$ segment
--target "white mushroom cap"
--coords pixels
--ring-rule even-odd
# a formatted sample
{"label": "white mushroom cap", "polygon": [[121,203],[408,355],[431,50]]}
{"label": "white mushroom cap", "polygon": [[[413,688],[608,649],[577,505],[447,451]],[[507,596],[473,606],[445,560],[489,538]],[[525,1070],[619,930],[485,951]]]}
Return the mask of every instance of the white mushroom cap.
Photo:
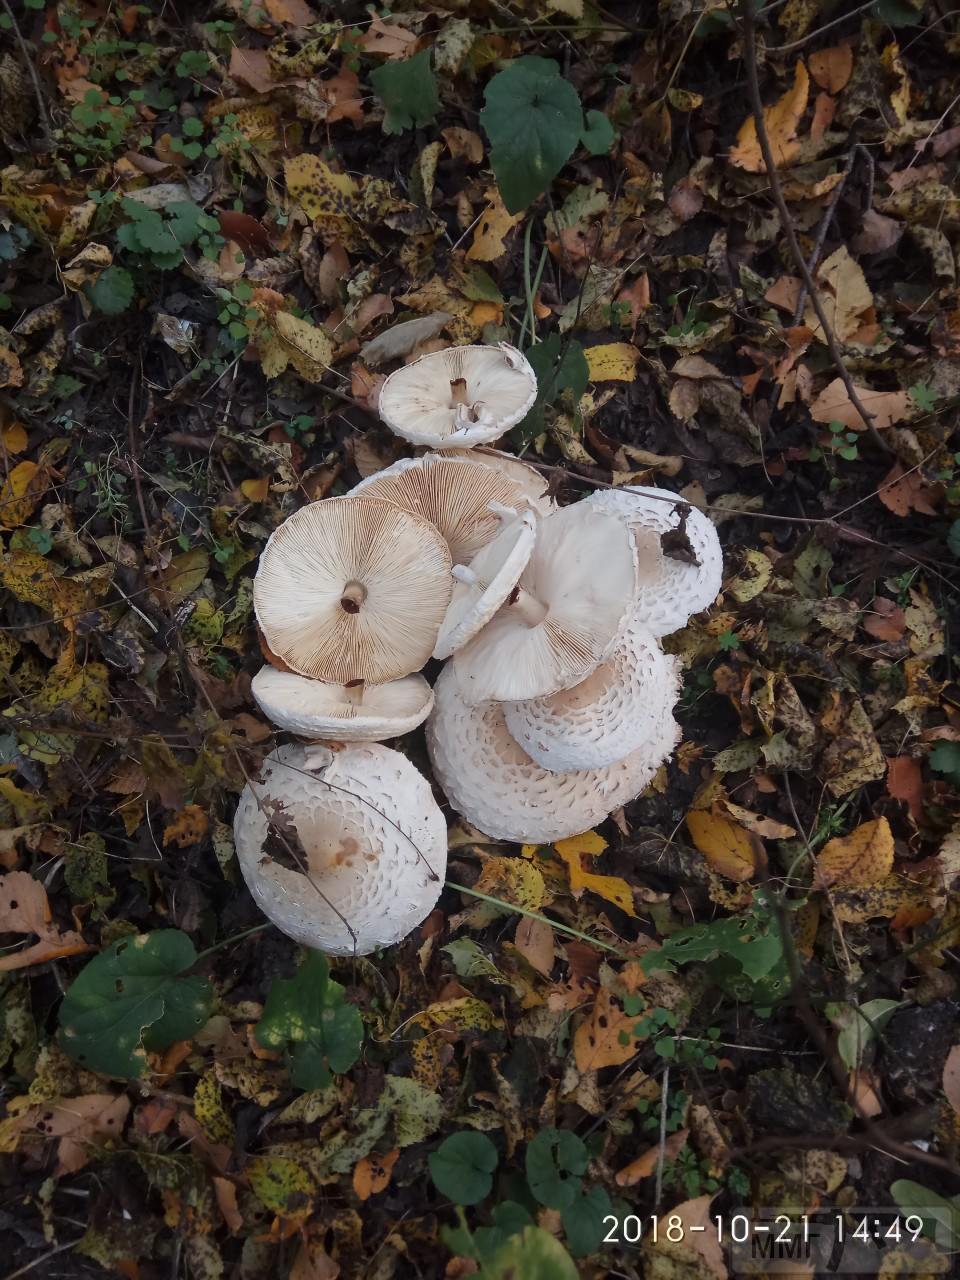
{"label": "white mushroom cap", "polygon": [[558,773],[547,771],[535,763],[509,733],[500,703],[471,707],[464,702],[451,665],[446,666],[435,687],[435,705],[426,727],[426,739],[435,778],[452,806],[474,826],[492,838],[528,843],[548,843],[587,831],[644,790],[678,739],[676,725],[668,725],[659,760],[654,760],[646,746],[606,768]]}
{"label": "white mushroom cap", "polygon": [[251,690],[261,710],[277,727],[310,739],[325,738],[341,741],[380,741],[407,733],[425,720],[433,705],[433,693],[427,681],[421,675],[411,675],[380,685],[333,685],[265,665],[251,681]]}
{"label": "white mushroom cap", "polygon": [[636,610],[649,630],[656,636],[663,636],[683,627],[691,616],[712,604],[722,585],[722,554],[716,530],[709,518],[668,490],[652,487],[631,487],[596,491],[583,501],[596,510],[615,515],[626,521],[640,540],[646,530],[660,536],[676,529],[681,525],[682,512],[686,511],[685,531],[699,565],[692,565],[664,552],[660,574],[651,573],[647,557],[648,572],[643,574],[645,559],[642,545],[638,547],[641,570],[641,580],[636,601]]}
{"label": "white mushroom cap", "polygon": [[664,757],[674,745],[670,713],[679,693],[678,660],[666,655],[636,614],[632,616],[614,653],[579,684],[545,698],[504,704],[505,720],[510,733],[535,762],[554,773],[607,766],[642,748],[649,750],[651,760]]}
{"label": "white mushroom cap", "polygon": [[546,515],[556,509],[556,503],[550,495],[548,481],[539,471],[512,454],[489,447],[483,447],[476,450],[464,449],[450,449],[443,452],[443,458],[464,460],[487,467],[499,472],[519,486],[528,504],[541,515]]}
{"label": "white mushroom cap", "polygon": [[434,658],[445,659],[469,641],[494,615],[515,587],[532,554],[536,540],[536,517],[533,512],[518,513],[513,509],[491,504],[503,521],[502,528],[495,538],[477,553],[469,566],[454,565],[452,571],[455,581],[452,597],[433,652]]}
{"label": "white mushroom cap", "polygon": [[445,541],[430,522],[381,499],[349,496],[322,500],[301,508],[274,530],[261,556],[254,584],[254,611],[268,647],[292,670],[312,678],[344,685],[359,679],[372,684],[384,683],[423,667],[431,653],[452,592],[451,558]]}
{"label": "white mushroom cap", "polygon": [[365,954],[403,939],[431,912],[443,888],[447,854],[447,827],[427,781],[403,755],[379,744],[359,744],[335,751],[291,744],[280,747],[265,759],[258,781],[245,787],[236,812],[234,834],[239,863],[248,887],[261,910],[278,928],[301,944],[334,954]]}
{"label": "white mushroom cap", "polygon": [[546,696],[578,683],[613,650],[633,601],[636,587],[636,552],[632,536],[622,521],[595,511],[582,502],[558,510],[541,520],[532,557],[507,603],[471,641],[454,655],[453,662],[465,701],[472,704],[488,701],[511,701]]}
{"label": "white mushroom cap", "polygon": [[530,364],[517,349],[502,342],[496,346],[474,345],[455,347],[428,354],[389,375],[381,387],[378,409],[381,418],[394,433],[414,443],[440,449],[466,447],[493,441],[521,421],[533,405],[537,392],[536,376]]}
{"label": "white mushroom cap", "polygon": [[501,523],[490,503],[519,509],[527,505],[525,489],[512,475],[459,458],[452,459],[440,454],[429,453],[419,458],[404,459],[365,479],[351,491],[352,495],[381,498],[430,521],[447,540],[454,563],[469,564],[475,554],[499,532]]}

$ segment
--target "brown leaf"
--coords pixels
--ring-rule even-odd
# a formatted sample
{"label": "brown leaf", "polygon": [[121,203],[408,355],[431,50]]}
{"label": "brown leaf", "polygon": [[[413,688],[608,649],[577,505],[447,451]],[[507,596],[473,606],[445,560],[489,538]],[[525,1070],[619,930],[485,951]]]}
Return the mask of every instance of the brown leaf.
{"label": "brown leaf", "polygon": [[272,21],[279,24],[292,26],[299,29],[307,29],[317,21],[317,14],[302,0],[262,0],[262,4]]}
{"label": "brown leaf", "polygon": [[46,890],[41,884],[26,872],[12,871],[0,877],[0,933],[36,934],[39,941],[25,949],[0,955],[0,971],[10,971],[63,956],[81,953],[91,949],[78,932],[68,931],[62,933],[52,921]]}
{"label": "brown leaf", "polygon": [[[814,142],[818,141],[823,137],[833,120],[836,109],[836,100],[826,93],[821,93],[816,96],[813,119],[810,130],[810,137]],[[841,175],[837,173],[828,177],[816,185],[814,197],[826,194],[836,186],[841,179]]]}
{"label": "brown leaf", "polygon": [[808,60],[810,75],[819,87],[834,95],[840,93],[849,80],[853,67],[853,53],[850,45],[841,45],[819,50],[809,55]]}
{"label": "brown leaf", "polygon": [[892,218],[871,209],[863,214],[858,232],[851,241],[851,246],[858,254],[870,254],[879,253],[894,247],[902,236],[903,224]]}
{"label": "brown leaf", "polygon": [[909,814],[914,821],[919,823],[923,815],[923,783],[920,762],[909,756],[887,757],[887,790],[890,796],[907,804]]}
{"label": "brown leaf", "polygon": [[882,503],[892,512],[901,517],[906,517],[913,511],[933,516],[938,514],[931,500],[937,495],[937,491],[933,486],[927,485],[917,469],[906,471],[898,460],[893,466],[878,488],[877,495]]}
{"label": "brown leaf", "polygon": [[57,1166],[54,1171],[55,1177],[80,1170],[87,1164],[95,1149],[106,1141],[120,1138],[130,1107],[130,1100],[124,1095],[91,1094],[48,1102],[31,1108],[16,1118],[16,1127],[23,1136],[38,1134],[42,1139],[59,1138]]}
{"label": "brown leaf", "polygon": [[[666,1266],[663,1272],[664,1277],[695,1277],[699,1280],[727,1280],[728,1271],[723,1254],[723,1248],[711,1214],[714,1192],[683,1202],[675,1207],[658,1220],[658,1244],[652,1248],[655,1258],[665,1257]],[[677,1220],[683,1224],[683,1239],[675,1243],[667,1233],[669,1222]],[[791,1280],[798,1280],[795,1271]],[[673,1266],[675,1260],[680,1266]]]}
{"label": "brown leaf", "polygon": [[412,46],[416,41],[416,37],[411,31],[398,25],[387,25],[377,16],[357,43],[365,53],[386,57],[390,59],[399,59],[408,56]]}
{"label": "brown leaf", "polygon": [[870,610],[865,614],[862,624],[865,630],[877,640],[895,642],[903,637],[906,627],[906,617],[904,611],[893,601],[885,597],[875,597]]}
{"label": "brown leaf", "polygon": [[389,1184],[393,1168],[400,1154],[400,1149],[396,1148],[383,1155],[374,1154],[360,1159],[354,1167],[352,1181],[354,1190],[358,1198],[363,1201],[384,1190]]}
{"label": "brown leaf", "polygon": [[[764,109],[763,115],[775,167],[780,168],[792,162],[798,153],[797,128],[806,108],[809,91],[809,76],[802,60],[798,60],[795,67],[794,83],[776,103]],[[758,139],[754,115],[750,114],[739,130],[736,144],[729,153],[731,163],[750,172],[759,173],[766,171]]]}
{"label": "brown leaf", "polygon": [[[618,1187],[632,1187],[654,1173],[660,1160],[660,1144],[649,1148],[639,1157],[619,1170],[614,1177]],[[663,1144],[664,1162],[674,1160],[685,1147],[689,1136],[689,1129],[683,1128],[668,1136]]]}
{"label": "brown leaf", "polygon": [[682,223],[688,221],[699,213],[704,203],[704,195],[701,189],[689,178],[683,178],[675,185],[668,198],[668,206],[676,218]]}
{"label": "brown leaf", "polygon": [[[632,1033],[639,1017],[626,1015],[607,989],[601,987],[589,1017],[578,1026],[574,1039],[574,1054],[577,1067],[581,1073],[598,1070],[608,1066],[618,1066],[629,1060],[636,1051],[637,1042]],[[620,1041],[620,1032],[625,1033],[626,1044]]]}
{"label": "brown leaf", "polygon": [[764,295],[765,300],[792,315],[796,308],[799,300],[802,287],[802,280],[797,276],[785,275],[778,278]]}
{"label": "brown leaf", "polygon": [[324,98],[328,105],[326,124],[333,124],[340,120],[348,120],[356,126],[362,124],[364,119],[363,102],[358,74],[345,65],[339,72],[322,83],[321,88]]}
{"label": "brown leaf", "polygon": [[241,247],[245,252],[267,254],[271,253],[273,249],[268,231],[259,220],[252,215],[234,210],[222,210],[217,213],[221,234]]}
{"label": "brown leaf", "polygon": [[545,921],[523,916],[518,923],[514,938],[514,945],[532,967],[544,976],[549,977],[553,968],[555,943],[553,930]]}
{"label": "brown leaf", "polygon": [[267,93],[277,86],[272,78],[270,60],[266,49],[244,49],[234,46],[231,52],[229,74],[232,79],[247,85],[257,93]]}
{"label": "brown leaf", "polygon": [[849,1072],[849,1088],[854,1100],[858,1112],[868,1118],[872,1118],[882,1114],[883,1108],[879,1093],[879,1083],[872,1074],[862,1070]]}
{"label": "brown leaf", "polygon": [[[810,406],[810,414],[815,421],[827,423],[837,421],[854,431],[865,431],[866,427],[858,411],[851,401],[842,378],[836,377],[824,388]],[[873,415],[873,425],[880,430],[906,418],[910,410],[910,400],[906,392],[900,391],[891,392],[879,391],[854,383],[854,389],[867,412]]]}
{"label": "brown leaf", "polygon": [[466,254],[467,259],[482,262],[492,262],[502,257],[506,250],[504,242],[505,237],[516,224],[522,220],[523,214],[512,215],[508,213],[499,194],[494,187],[486,192],[488,204],[478,223],[471,245]]}
{"label": "brown leaf", "polygon": [[[842,342],[851,340],[864,324],[868,312],[872,311],[874,299],[861,268],[845,246],[841,245],[821,265],[816,276],[821,306],[836,337]],[[804,311],[804,322],[818,341],[823,341],[823,330],[809,298]]]}
{"label": "brown leaf", "polygon": [[237,1189],[235,1184],[224,1177],[212,1176],[212,1182],[218,1207],[229,1230],[234,1233],[240,1232],[244,1224],[244,1218],[238,1207],[237,1200]]}
{"label": "brown leaf", "polygon": [[960,1115],[960,1044],[952,1047],[947,1056],[943,1070],[942,1082],[944,1093],[953,1110]]}
{"label": "brown leaf", "polygon": [[455,126],[442,130],[441,135],[445,140],[453,158],[465,158],[469,164],[478,164],[482,161],[484,152],[482,139],[478,134],[466,128]]}
{"label": "brown leaf", "polygon": [[868,888],[877,885],[889,875],[893,867],[894,845],[892,832],[887,819],[883,817],[863,823],[847,836],[835,838],[827,842],[816,859],[816,881],[819,888],[836,887],[842,889]]}

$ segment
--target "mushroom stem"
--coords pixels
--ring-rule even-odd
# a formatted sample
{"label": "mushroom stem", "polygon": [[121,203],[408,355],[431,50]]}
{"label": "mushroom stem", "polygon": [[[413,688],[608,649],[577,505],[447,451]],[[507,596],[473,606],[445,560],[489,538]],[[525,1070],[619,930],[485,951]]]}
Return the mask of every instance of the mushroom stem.
{"label": "mushroom stem", "polygon": [[350,681],[344,685],[344,697],[347,702],[354,705],[359,705],[362,703],[365,689],[365,682],[361,679]]}
{"label": "mushroom stem", "polygon": [[459,564],[454,564],[451,569],[451,575],[458,581],[466,585],[475,586],[482,586],[480,579],[476,572],[468,566]]}
{"label": "mushroom stem", "polygon": [[508,607],[531,628],[540,624],[546,617],[549,609],[523,588],[517,586],[508,601]]}
{"label": "mushroom stem", "polygon": [[451,406],[462,405],[469,405],[467,393],[467,383],[465,378],[461,377],[450,381]]}
{"label": "mushroom stem", "polygon": [[517,509],[501,503],[495,500],[491,500],[488,504],[488,509],[503,523],[507,523],[517,517],[518,513]]}
{"label": "mushroom stem", "polygon": [[360,607],[366,599],[367,595],[366,587],[360,582],[353,580],[345,585],[340,601],[341,606],[346,613],[356,614],[360,611]]}

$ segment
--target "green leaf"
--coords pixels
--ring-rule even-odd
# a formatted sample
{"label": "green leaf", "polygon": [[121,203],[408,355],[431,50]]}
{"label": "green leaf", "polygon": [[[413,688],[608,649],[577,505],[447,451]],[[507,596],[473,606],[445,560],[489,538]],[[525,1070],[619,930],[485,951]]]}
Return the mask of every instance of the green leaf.
{"label": "green leaf", "polygon": [[511,1200],[505,1200],[494,1206],[491,1215],[492,1225],[488,1227],[478,1227],[473,1236],[475,1252],[467,1256],[477,1256],[483,1260],[490,1260],[512,1235],[521,1233],[525,1227],[534,1225],[531,1215],[523,1205]]}
{"label": "green leaf", "polygon": [[359,1057],[363,1036],[362,1022],[357,1007],[344,1001],[344,988],[330,978],[328,962],[322,952],[310,951],[292,979],[278,979],[272,984],[256,1034],[257,1042],[266,1049],[285,1051],[292,1081],[298,1087],[309,1090],[320,1089],[330,1083],[332,1073],[339,1074],[349,1069]]}
{"label": "green leaf", "polygon": [[581,344],[574,339],[567,339],[554,332],[544,340],[528,349],[525,354],[537,377],[538,392],[536,401],[522,422],[514,429],[512,440],[517,448],[522,448],[544,430],[544,408],[555,401],[564,391],[570,391],[576,400],[585,393],[589,380],[589,369]]}
{"label": "green leaf", "polygon": [[576,89],[560,75],[559,67],[552,60],[527,55],[518,59],[491,79],[486,88],[484,109],[480,114],[480,121],[491,142],[491,164],[505,206],[511,214],[521,212],[546,190],[575,150],[584,129],[583,115]]}
{"label": "green leaf", "polygon": [[69,988],[61,1006],[59,1040],[64,1050],[84,1067],[109,1075],[131,1078],[141,1075],[146,1064],[146,1050],[157,1051],[194,1034],[206,1023],[213,1000],[212,986],[202,977],[179,977],[196,963],[197,953],[188,935],[173,928],[121,939],[89,962]]}
{"label": "green leaf", "polygon": [[577,1280],[578,1273],[575,1265],[563,1245],[544,1229],[534,1226],[528,1226],[519,1234],[511,1236],[490,1263],[484,1265],[480,1274],[481,1280]]}
{"label": "green leaf", "polygon": [[104,315],[112,316],[120,314],[129,308],[134,296],[134,285],[132,277],[126,269],[120,267],[112,266],[104,270],[93,284],[87,290],[88,297],[95,308]]}
{"label": "green leaf", "polygon": [[371,73],[371,84],[385,106],[383,129],[386,134],[398,134],[406,129],[425,126],[435,119],[440,106],[436,83],[430,61],[430,50],[426,49],[406,60],[386,63]]}
{"label": "green leaf", "polygon": [[884,998],[878,998],[864,1003],[858,1007],[848,1003],[826,1003],[825,1012],[838,1030],[837,1051],[844,1064],[851,1070],[859,1069],[868,1059],[868,1053],[877,1034],[900,1006],[900,1002]]}
{"label": "green leaf", "polygon": [[923,1234],[932,1239],[947,1250],[954,1251],[960,1249],[960,1207],[955,1200],[950,1200],[920,1184],[909,1180],[897,1180],[890,1185],[890,1192],[895,1202],[905,1213],[923,1218]]}
{"label": "green leaf", "polygon": [[947,536],[947,545],[949,550],[960,559],[960,518],[952,523]]}
{"label": "green leaf", "polygon": [[936,772],[946,775],[950,782],[956,787],[960,787],[960,743],[948,741],[940,741],[934,748],[930,754],[929,759],[930,765]]}
{"label": "green leaf", "polygon": [[586,1169],[588,1161],[587,1148],[579,1137],[571,1131],[548,1128],[538,1133],[527,1146],[525,1164],[528,1183],[533,1194],[540,1203],[548,1207],[562,1210],[570,1207],[576,1199],[580,1188],[580,1177]]}
{"label": "green leaf", "polygon": [[604,155],[609,151],[615,140],[615,133],[612,125],[605,113],[595,110],[586,111],[585,120],[585,126],[581,132],[581,140],[588,151],[593,155]]}
{"label": "green leaf", "polygon": [[427,1159],[433,1183],[441,1193],[457,1204],[472,1205],[480,1202],[489,1194],[493,1184],[493,1174],[500,1159],[494,1143],[484,1134],[473,1131],[463,1131],[450,1136]]}
{"label": "green leaf", "polygon": [[569,1248],[574,1257],[583,1257],[599,1249],[606,1233],[603,1219],[612,1213],[612,1204],[606,1189],[595,1185],[578,1197],[571,1206],[562,1211],[561,1218]]}

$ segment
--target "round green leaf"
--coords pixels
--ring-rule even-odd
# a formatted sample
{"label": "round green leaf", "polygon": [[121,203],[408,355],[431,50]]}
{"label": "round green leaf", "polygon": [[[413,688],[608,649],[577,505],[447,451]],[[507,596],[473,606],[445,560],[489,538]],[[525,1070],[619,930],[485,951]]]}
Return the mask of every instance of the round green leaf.
{"label": "round green leaf", "polygon": [[61,1007],[59,1041],[64,1050],[84,1067],[109,1075],[127,1078],[139,1077],[146,1064],[146,1050],[162,1050],[176,1041],[191,1037],[206,1023],[213,1000],[212,988],[204,978],[179,976],[195,964],[198,955],[188,935],[173,928],[121,939],[88,963],[68,990]]}
{"label": "round green leaf", "polygon": [[522,211],[545,191],[575,150],[584,128],[583,114],[576,89],[560,75],[559,66],[550,59],[529,56],[518,59],[491,79],[485,90],[485,106],[479,118],[491,142],[491,164],[506,208],[512,214]]}
{"label": "round green leaf", "polygon": [[431,1176],[437,1189],[451,1200],[462,1205],[476,1204],[488,1196],[493,1184],[492,1175],[498,1164],[499,1156],[493,1142],[484,1134],[471,1130],[450,1135],[428,1159]]}
{"label": "round green leaf", "polygon": [[528,1226],[519,1234],[511,1236],[499,1251],[490,1264],[484,1267],[485,1280],[548,1280],[577,1280],[578,1273],[575,1265],[563,1245],[544,1229],[534,1226]]}
{"label": "round green leaf", "polygon": [[525,1160],[528,1183],[533,1194],[540,1203],[552,1208],[563,1210],[573,1204],[580,1188],[580,1177],[586,1169],[588,1161],[587,1149],[581,1139],[571,1131],[547,1128],[536,1135],[528,1145]]}
{"label": "round green leaf", "polygon": [[123,268],[111,266],[104,270],[88,290],[88,295],[94,307],[104,315],[117,315],[127,310],[133,300],[134,292],[133,280],[129,272]]}
{"label": "round green leaf", "polygon": [[581,139],[584,145],[592,155],[603,155],[607,153],[615,140],[615,135],[613,127],[607,116],[602,112],[595,110],[586,111],[585,119],[586,123],[581,135]]}

